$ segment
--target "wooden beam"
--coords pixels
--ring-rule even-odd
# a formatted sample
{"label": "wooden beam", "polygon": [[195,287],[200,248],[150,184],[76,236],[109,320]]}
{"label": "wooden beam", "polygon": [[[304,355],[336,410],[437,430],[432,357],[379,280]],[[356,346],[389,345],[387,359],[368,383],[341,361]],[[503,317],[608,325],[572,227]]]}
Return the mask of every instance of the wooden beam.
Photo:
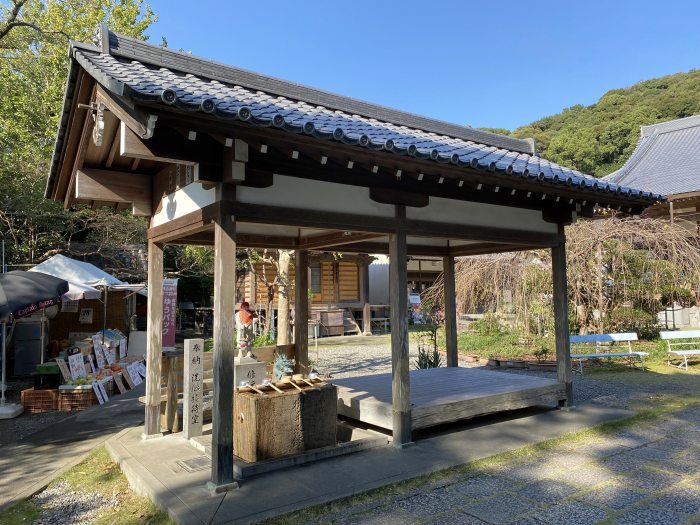
{"label": "wooden beam", "polygon": [[80,146],[84,132],[85,121],[87,120],[87,112],[78,108],[78,104],[87,104],[91,103],[95,80],[80,68],[76,81],[75,95],[70,112],[70,121],[64,137],[64,145],[62,149],[56,181],[54,183],[53,192],[49,197],[55,200],[64,202],[68,196],[72,196],[70,185],[76,167],[73,159],[85,153],[80,153]]}
{"label": "wooden beam", "polygon": [[470,256],[497,253],[502,253],[542,249],[542,247],[533,245],[517,245],[501,243],[478,243],[452,247],[448,250],[450,254],[456,257],[463,256]]}
{"label": "wooden beam", "polygon": [[132,214],[139,216],[152,216],[152,176],[138,173],[96,169],[84,168],[77,171],[75,190],[75,199],[92,200],[114,203],[128,203],[132,205]]}
{"label": "wooden beam", "polygon": [[[351,244],[344,245],[338,251],[345,253],[350,253],[389,254],[389,243],[377,242],[359,242]],[[450,254],[448,247],[443,246],[414,245],[407,245],[407,251],[409,255],[442,256]]]}
{"label": "wooden beam", "polygon": [[148,268],[147,355],[146,397],[144,436],[155,436],[160,435],[161,383],[162,331],[163,323],[163,246],[154,242],[148,242]]}
{"label": "wooden beam", "polygon": [[232,213],[232,206],[228,203],[216,202],[214,203],[167,222],[161,225],[149,228],[147,235],[149,239],[159,242],[167,242],[200,231],[204,227],[211,225],[218,216],[223,213]]}
{"label": "wooden beam", "polygon": [[[354,214],[310,210],[242,203],[236,203],[236,215],[241,222],[246,222],[316,228],[329,228],[346,231],[374,232],[387,234],[393,232],[397,224],[396,219],[387,217],[377,217]],[[520,245],[550,247],[559,243],[561,238],[560,234],[514,230],[486,226],[464,225],[415,220],[410,220],[403,218],[400,225],[413,236],[509,243]]]}
{"label": "wooden beam", "polygon": [[100,85],[98,84],[96,88],[96,101],[101,103],[122,122],[126,124],[132,131],[142,138],[147,139],[153,136],[156,123],[158,117],[154,115],[136,109],[125,100],[110,93]]}
{"label": "wooden beam", "polygon": [[337,247],[362,241],[374,239],[383,235],[383,234],[342,231],[321,234],[303,238],[299,242],[299,248],[303,249],[312,250],[327,248],[332,247]]}
{"label": "wooden beam", "polygon": [[214,226],[215,242],[214,299],[214,325],[213,329],[214,345],[214,386],[212,416],[212,463],[211,488],[216,491],[224,490],[234,484],[233,459],[233,443],[234,421],[233,404],[234,386],[233,381],[235,312],[236,296],[236,232],[234,218],[229,214],[222,214],[217,219]]}
{"label": "wooden beam", "polygon": [[453,256],[445,256],[443,259],[444,301],[445,309],[445,335],[446,341],[447,363],[447,367],[454,367],[458,366],[458,349],[457,326],[457,314],[455,284],[455,261]]}
{"label": "wooden beam", "polygon": [[478,241],[507,243],[517,245],[532,245],[544,247],[551,247],[560,241],[560,235],[555,233],[536,232],[485,226],[465,225],[454,224],[415,220],[405,220],[404,228],[413,236],[424,237],[437,237],[449,239],[471,240]]}
{"label": "wooden beam", "polygon": [[[571,407],[573,403],[573,392],[569,334],[568,302],[565,241],[551,249],[552,258],[553,300],[555,323],[555,340],[557,364],[557,373],[558,381],[565,385],[566,398],[559,401],[560,407]],[[564,236],[564,229],[563,224],[560,228],[560,233]]]}
{"label": "wooden beam", "polygon": [[369,192],[370,199],[379,203],[410,206],[415,207],[426,207],[429,203],[429,195],[422,193],[417,193],[395,189],[370,187]]}
{"label": "wooden beam", "polygon": [[[389,270],[390,282],[392,370],[393,445],[398,448],[402,448],[412,441],[411,426],[408,325],[407,269],[406,231],[399,228],[390,237],[390,266]],[[405,207],[396,205],[396,218],[399,225],[405,218]]]}
{"label": "wooden beam", "polygon": [[143,140],[123,122],[120,122],[120,155],[130,158],[169,163],[192,165],[194,169],[194,181],[221,182],[223,170],[222,161],[222,147],[208,136],[201,136],[195,141],[188,140],[175,130],[164,126],[159,128],[157,133],[148,140]]}
{"label": "wooden beam", "polygon": [[[82,130],[80,135],[79,142],[71,168],[68,176],[67,189],[64,199],[64,208],[67,209],[72,205],[76,175],[78,169],[82,167],[85,156],[91,140],[91,133],[94,123],[90,115],[90,111],[84,109],[84,120],[82,123]],[[90,95],[90,100],[92,100],[94,95]]]}
{"label": "wooden beam", "polygon": [[309,262],[308,251],[304,250],[295,250],[295,282],[294,289],[295,311],[294,318],[295,328],[294,332],[295,336],[294,340],[296,361],[299,373],[307,374],[310,370],[308,366],[308,330],[309,308],[309,297],[308,293],[309,287]]}

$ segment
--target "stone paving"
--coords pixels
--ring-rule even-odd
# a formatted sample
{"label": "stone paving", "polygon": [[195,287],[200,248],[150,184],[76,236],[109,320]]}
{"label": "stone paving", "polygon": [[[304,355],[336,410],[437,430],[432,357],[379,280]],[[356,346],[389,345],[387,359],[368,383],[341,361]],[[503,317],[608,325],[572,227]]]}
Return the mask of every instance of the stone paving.
{"label": "stone paving", "polygon": [[298,523],[351,525],[446,524],[508,524],[526,525],[559,524],[576,525],[595,524],[674,525],[700,525],[700,408],[694,407],[668,414],[661,418],[607,434],[562,443],[525,457],[490,463],[478,468],[448,473],[416,489],[396,489],[388,495],[363,498],[339,511],[304,522],[303,515],[297,515]]}

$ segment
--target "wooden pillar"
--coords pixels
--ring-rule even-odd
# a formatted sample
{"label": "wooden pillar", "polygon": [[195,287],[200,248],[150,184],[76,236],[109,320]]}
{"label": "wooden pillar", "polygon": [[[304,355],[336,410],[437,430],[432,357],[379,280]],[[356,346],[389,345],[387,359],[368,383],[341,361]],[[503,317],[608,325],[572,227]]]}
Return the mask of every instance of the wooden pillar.
{"label": "wooden pillar", "polygon": [[411,442],[411,425],[409,358],[407,276],[407,257],[406,234],[403,224],[405,217],[405,207],[397,204],[396,208],[397,228],[396,232],[390,235],[389,247],[390,251],[390,273],[391,333],[392,367],[392,399],[393,421],[393,445],[399,449]]}
{"label": "wooden pillar", "polygon": [[148,246],[148,291],[147,330],[147,371],[144,437],[160,436],[161,376],[162,338],[163,316],[163,246],[159,244],[149,241]]}
{"label": "wooden pillar", "polygon": [[453,256],[444,256],[443,261],[444,293],[445,317],[445,331],[447,358],[447,367],[458,367],[457,322],[455,282],[455,261]]}
{"label": "wooden pillar", "polygon": [[308,293],[309,287],[309,262],[308,251],[304,250],[296,250],[295,255],[295,350],[295,357],[299,373],[308,373],[308,330],[309,308],[309,297]]}
{"label": "wooden pillar", "polygon": [[361,304],[369,303],[369,268],[370,262],[363,260],[358,263],[359,275],[359,300]]}
{"label": "wooden pillar", "polygon": [[370,304],[366,302],[363,306],[363,335],[368,336],[372,336],[371,325],[371,308]]}
{"label": "wooden pillar", "polygon": [[212,429],[212,471],[210,489],[218,492],[235,487],[233,468],[233,402],[234,386],[233,370],[235,345],[234,340],[236,292],[236,231],[234,217],[225,213],[216,220],[214,228],[215,249],[214,288],[214,324],[213,328],[214,350]]}
{"label": "wooden pillar", "polygon": [[[551,249],[552,259],[553,293],[553,301],[555,321],[555,339],[558,381],[566,386],[566,399],[559,401],[560,407],[569,407],[573,405],[572,373],[570,351],[568,311],[568,303],[565,240],[561,244]],[[564,226],[560,225],[560,233],[564,236]]]}

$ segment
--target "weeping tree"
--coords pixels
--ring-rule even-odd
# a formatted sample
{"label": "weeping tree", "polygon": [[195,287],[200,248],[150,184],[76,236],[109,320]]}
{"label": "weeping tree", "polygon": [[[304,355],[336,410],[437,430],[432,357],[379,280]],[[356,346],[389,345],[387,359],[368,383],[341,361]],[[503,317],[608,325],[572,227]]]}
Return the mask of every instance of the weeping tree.
{"label": "weeping tree", "polygon": [[[612,217],[593,221],[580,221],[567,228],[567,267],[570,308],[570,327],[572,331],[604,331],[633,329],[652,337],[656,321],[655,313],[669,305],[691,306],[695,304],[695,293],[700,283],[700,243],[698,237],[680,225],[656,219]],[[489,255],[460,259],[456,265],[456,292],[460,311],[473,312],[479,311],[509,313],[517,327],[529,333],[541,335],[553,329],[551,255],[549,250],[531,251]],[[441,301],[443,284],[441,277],[427,293],[433,301]]]}

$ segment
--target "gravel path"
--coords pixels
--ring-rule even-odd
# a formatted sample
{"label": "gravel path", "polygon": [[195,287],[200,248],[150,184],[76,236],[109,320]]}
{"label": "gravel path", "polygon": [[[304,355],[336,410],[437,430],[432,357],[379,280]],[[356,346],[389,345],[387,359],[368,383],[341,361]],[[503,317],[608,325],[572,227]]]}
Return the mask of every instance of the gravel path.
{"label": "gravel path", "polygon": [[64,480],[46,489],[32,498],[32,502],[42,509],[41,515],[35,520],[33,525],[80,525],[92,523],[102,510],[118,506],[119,502],[116,496],[108,498],[99,493],[91,493],[71,490],[68,482]]}
{"label": "gravel path", "polygon": [[[439,481],[423,488],[352,505],[341,512],[308,522],[308,525],[326,523],[349,525],[460,524],[480,525],[510,523],[526,525],[615,523],[624,524],[700,524],[700,479],[697,461],[700,457],[700,409],[674,413],[663,424],[651,423],[631,432],[623,431],[608,438],[537,455],[520,464],[512,462],[495,471],[483,469]],[[621,408],[653,402],[655,396],[672,394],[694,396],[700,391],[700,375],[680,374],[669,376],[636,370],[613,373],[574,374],[573,381],[575,404],[590,403]],[[361,342],[345,338],[319,345],[318,370],[339,377],[391,372],[390,340],[384,336]],[[495,368],[503,373],[524,374],[556,379],[556,372],[546,372]],[[412,370],[416,358],[417,346],[413,341],[410,348]],[[460,366],[480,366],[477,364],[460,362]]]}
{"label": "gravel path", "polygon": [[696,467],[700,455],[700,410],[693,408],[668,414],[660,421],[647,422],[603,436],[582,438],[577,441],[566,441],[546,450],[537,451],[530,455],[486,464],[478,468],[457,470],[410,487],[357,498],[341,510],[310,520],[298,519],[302,525],[336,524],[341,525],[428,525],[451,524],[488,525],[512,523],[520,525],[585,525],[590,524],[613,525],[688,525],[700,523],[700,473]]}

